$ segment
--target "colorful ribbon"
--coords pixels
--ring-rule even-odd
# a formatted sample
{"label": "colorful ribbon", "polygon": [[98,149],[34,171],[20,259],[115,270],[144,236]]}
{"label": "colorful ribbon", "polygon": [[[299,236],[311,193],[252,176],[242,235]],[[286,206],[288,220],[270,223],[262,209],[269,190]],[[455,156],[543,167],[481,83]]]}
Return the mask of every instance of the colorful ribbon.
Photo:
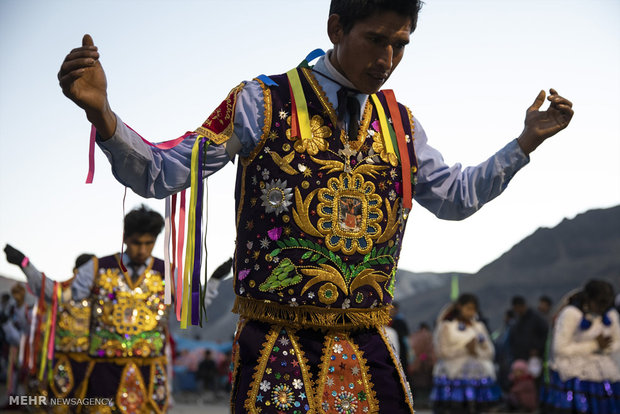
{"label": "colorful ribbon", "polygon": [[191,169],[190,173],[191,179],[190,208],[188,216],[188,224],[186,244],[185,269],[183,280],[183,301],[181,315],[181,329],[186,329],[190,318],[190,312],[189,310],[192,306],[192,296],[190,290],[190,276],[189,272],[194,270],[195,243],[196,219],[196,206],[198,193],[197,188],[197,174],[196,169],[202,168],[199,163],[200,146],[201,140],[197,138],[192,149],[191,158]]}
{"label": "colorful ribbon", "polygon": [[170,256],[170,252],[169,245],[170,247],[171,227],[171,197],[167,197],[165,200],[165,218],[164,225],[165,229],[164,236],[164,261],[165,265],[164,274],[164,294],[165,296],[164,301],[165,305],[169,305],[172,303],[171,284],[171,273]]}
{"label": "colorful ribbon", "polygon": [[403,207],[410,210],[412,209],[412,194],[411,171],[411,166],[406,139],[399,107],[394,94],[393,90],[383,90],[390,113],[397,139],[400,156],[402,170],[403,190]]}
{"label": "colorful ribbon", "polygon": [[310,120],[305,96],[297,68],[294,68],[287,72],[287,75],[289,82],[293,107],[292,112],[292,133],[298,131],[293,128],[293,122],[297,121],[297,126],[299,130],[298,138],[311,138],[312,134],[311,133]]}
{"label": "colorful ribbon", "polygon": [[393,142],[393,138],[390,130],[389,123],[386,116],[383,106],[376,94],[372,94],[371,98],[374,104],[378,115],[381,128],[381,132],[384,140],[384,145],[388,154],[392,154],[396,155],[394,148]]}
{"label": "colorful ribbon", "polygon": [[176,309],[177,321],[181,321],[181,317],[183,300],[183,252],[185,233],[186,200],[186,190],[181,191],[179,214],[179,230],[177,248],[177,262],[176,304]]}
{"label": "colorful ribbon", "polygon": [[[86,181],[87,184],[91,184],[93,181],[95,170],[95,147],[96,141],[97,131],[94,125],[91,125],[91,130],[89,142],[89,153],[88,157],[89,161],[89,167],[87,176]],[[170,149],[174,147],[184,140],[188,136],[192,134],[191,132],[187,132],[182,136],[175,139],[163,142],[158,144],[154,144],[145,139],[139,134],[134,130],[126,124],[125,124],[128,128],[138,135],[142,140],[147,145],[161,149]]]}

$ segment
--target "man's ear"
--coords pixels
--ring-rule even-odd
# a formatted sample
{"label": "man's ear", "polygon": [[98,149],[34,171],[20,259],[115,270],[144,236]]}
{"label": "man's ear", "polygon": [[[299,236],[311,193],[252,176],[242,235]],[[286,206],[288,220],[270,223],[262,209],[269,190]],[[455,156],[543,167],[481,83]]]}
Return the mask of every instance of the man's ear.
{"label": "man's ear", "polygon": [[344,30],[340,20],[340,16],[337,14],[331,14],[328,19],[327,30],[329,39],[334,45],[339,44],[344,34]]}

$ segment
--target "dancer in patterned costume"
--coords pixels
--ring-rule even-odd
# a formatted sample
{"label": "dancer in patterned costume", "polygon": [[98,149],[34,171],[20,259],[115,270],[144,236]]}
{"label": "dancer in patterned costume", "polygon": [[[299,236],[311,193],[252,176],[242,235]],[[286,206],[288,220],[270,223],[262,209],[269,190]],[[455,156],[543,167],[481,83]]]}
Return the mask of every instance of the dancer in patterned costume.
{"label": "dancer in patterned costume", "polygon": [[417,21],[420,2],[400,0],[332,0],[327,32],[334,47],[311,68],[310,57],[299,67],[279,76],[260,76],[233,89],[205,123],[170,151],[148,146],[112,112],[107,99],[105,79],[98,52],[89,35],[84,36],[82,47],[73,50],[64,61],[58,76],[64,94],[81,106],[98,132],[98,143],[111,162],[116,178],[142,196],[161,198],[189,187],[192,146],[201,145],[206,156],[200,166],[205,177],[214,172],[236,156],[240,157],[235,195],[237,207],[237,238],[234,270],[237,299],[233,310],[241,315],[235,346],[235,369],[231,408],[235,413],[412,413],[413,401],[398,360],[381,329],[388,321],[398,259],[412,198],[443,219],[464,219],[501,192],[516,172],[528,162],[528,154],[547,138],[567,126],[572,115],[571,104],[552,90],[550,110],[538,111],[546,96],[542,90],[528,111],[524,133],[482,164],[462,171],[459,166],[448,167],[438,152],[428,145],[425,132],[406,106],[397,104],[391,91],[378,92],[402,58]]}
{"label": "dancer in patterned costume", "polygon": [[[89,413],[162,413],[167,411],[169,397],[167,379],[168,364],[165,348],[168,342],[167,313],[164,303],[164,262],[150,255],[157,237],[163,227],[163,218],[157,213],[142,206],[126,214],[124,225],[126,251],[122,256],[126,271],[121,268],[118,254],[100,258],[93,257],[78,268],[72,282],[64,288],[58,311],[52,379],[49,385],[49,398],[106,398],[114,404],[101,406],[63,406],[51,407],[54,413],[76,412]],[[21,261],[21,267],[34,289],[41,290],[41,273],[27,259]],[[54,293],[48,282],[45,287],[47,299],[51,298]]]}
{"label": "dancer in patterned costume", "polygon": [[[85,253],[80,255],[76,259],[72,278],[59,283],[61,295],[55,319],[54,356],[53,366],[56,368],[53,374],[53,380],[49,382],[43,372],[39,373],[41,358],[46,359],[41,353],[48,351],[41,348],[46,333],[34,331],[35,337],[32,342],[34,355],[30,364],[28,385],[30,395],[43,395],[55,398],[61,398],[69,395],[74,384],[73,372],[78,370],[88,349],[88,344],[91,310],[89,299],[75,300],[71,298],[71,285],[75,278],[78,268],[93,258],[93,254]],[[43,281],[44,276],[22,252],[7,244],[4,249],[8,262],[19,266],[26,276],[31,291],[38,297],[43,298],[46,303],[37,305],[38,313],[43,316],[43,309],[48,306],[53,306],[54,284],[51,280]],[[68,412],[66,407],[55,407],[49,411],[56,413]],[[45,329],[41,320],[41,330]],[[41,295],[41,290],[45,290],[45,294]],[[71,367],[65,370],[67,366]]]}
{"label": "dancer in patterned costume", "polygon": [[620,351],[620,322],[618,313],[613,306],[614,290],[610,283],[600,280],[589,280],[581,291],[571,296],[568,305],[561,309],[554,324],[551,357],[549,362],[550,370],[549,380],[543,389],[541,400],[543,412],[551,414],[586,413],[599,414],[620,414],[620,367],[614,355]]}

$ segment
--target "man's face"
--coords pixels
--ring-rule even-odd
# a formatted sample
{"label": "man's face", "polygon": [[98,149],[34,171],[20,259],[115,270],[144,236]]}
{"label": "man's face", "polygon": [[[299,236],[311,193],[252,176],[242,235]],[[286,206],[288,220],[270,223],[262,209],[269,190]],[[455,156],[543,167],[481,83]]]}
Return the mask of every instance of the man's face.
{"label": "man's face", "polygon": [[150,257],[155,244],[156,239],[157,238],[150,234],[147,233],[143,234],[134,234],[125,238],[126,252],[132,262],[139,264],[144,264],[146,260]]}
{"label": "man's face", "polygon": [[328,32],[330,39],[334,45],[334,51],[331,57],[331,62],[337,70],[343,74],[360,91],[367,94],[371,94],[377,92],[389,77],[401,60],[404,54],[405,46],[409,43],[412,24],[411,19],[391,11],[387,11],[374,14],[366,19],[356,22],[349,33],[345,34],[338,15],[331,15],[328,22]]}

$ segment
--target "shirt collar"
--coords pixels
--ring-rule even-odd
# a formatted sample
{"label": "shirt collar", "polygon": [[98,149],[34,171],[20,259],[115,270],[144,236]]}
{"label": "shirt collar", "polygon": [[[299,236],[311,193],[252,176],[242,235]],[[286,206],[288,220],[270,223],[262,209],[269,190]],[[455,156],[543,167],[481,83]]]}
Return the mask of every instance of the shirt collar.
{"label": "shirt collar", "polygon": [[[338,106],[337,92],[343,86],[348,88],[355,89],[355,86],[331,64],[329,57],[333,52],[333,50],[329,50],[326,54],[320,57],[314,67],[314,71],[319,73],[314,73],[315,77],[325,93],[328,99],[337,111]],[[363,112],[368,96],[369,95],[361,93],[354,96],[359,100],[361,110],[360,116]],[[319,74],[322,73],[328,76],[332,79],[329,79]]]}

